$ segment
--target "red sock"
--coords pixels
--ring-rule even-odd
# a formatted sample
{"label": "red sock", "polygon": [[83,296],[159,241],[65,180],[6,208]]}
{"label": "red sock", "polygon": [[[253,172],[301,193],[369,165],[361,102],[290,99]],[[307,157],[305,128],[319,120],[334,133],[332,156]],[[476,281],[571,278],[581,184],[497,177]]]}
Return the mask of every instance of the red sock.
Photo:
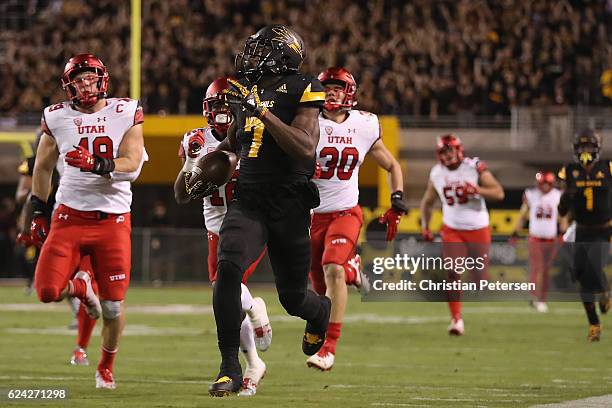
{"label": "red sock", "polygon": [[449,301],[448,303],[451,314],[452,319],[460,319],[461,317],[461,302],[459,301]]}
{"label": "red sock", "polygon": [[100,371],[104,369],[108,369],[112,372],[114,360],[117,352],[118,348],[114,350],[107,350],[103,345],[102,348],[102,354],[101,359],[98,365],[98,370]]}
{"label": "red sock", "polygon": [[90,341],[91,336],[96,323],[96,320],[89,317],[84,306],[82,302],[81,302],[77,316],[78,324],[77,341],[77,345],[85,350],[87,348]]}
{"label": "red sock", "polygon": [[345,273],[345,282],[348,284],[352,284],[355,282],[356,276],[358,272],[357,271],[352,265],[347,262],[343,265]]}
{"label": "red sock", "polygon": [[342,322],[330,322],[328,326],[326,338],[324,346],[327,350],[333,354],[337,353],[335,350],[337,342],[340,336]]}
{"label": "red sock", "polygon": [[69,284],[70,286],[69,291],[69,295],[75,297],[82,299],[86,296],[87,285],[85,281],[82,279],[72,279]]}

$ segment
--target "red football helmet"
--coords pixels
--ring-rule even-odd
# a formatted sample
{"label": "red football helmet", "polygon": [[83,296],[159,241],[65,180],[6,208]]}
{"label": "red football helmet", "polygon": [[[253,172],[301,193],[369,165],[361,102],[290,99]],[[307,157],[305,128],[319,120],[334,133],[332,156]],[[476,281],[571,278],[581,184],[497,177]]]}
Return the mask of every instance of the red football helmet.
{"label": "red football helmet", "polygon": [[552,172],[548,171],[542,171],[537,173],[535,177],[536,181],[539,185],[544,184],[550,184],[550,185],[554,184],[555,178],[554,174]]}
{"label": "red football helmet", "polygon": [[203,102],[203,114],[207,119],[209,126],[213,126],[216,131],[221,134],[225,134],[228,130],[232,122],[233,117],[227,102],[227,96],[225,91],[229,89],[228,79],[234,79],[231,77],[221,77],[214,80],[207,89]]}
{"label": "red football helmet", "polygon": [[[461,140],[457,137],[451,134],[439,136],[436,146],[436,153],[437,157],[441,164],[445,165],[447,167],[454,167],[458,165],[463,161],[464,157],[464,151],[463,146]],[[441,153],[449,149],[453,149],[456,153],[455,158],[451,160],[445,160],[441,157]]]}
{"label": "red football helmet", "polygon": [[357,103],[355,96],[357,87],[356,82],[352,74],[342,67],[330,67],[319,74],[318,78],[323,85],[330,84],[338,84],[344,87],[343,91],[345,96],[342,102],[328,101],[327,98],[324,104],[324,109],[330,111],[335,111],[344,108],[353,108]]}
{"label": "red football helmet", "polygon": [[[86,107],[92,106],[100,99],[106,98],[107,94],[109,77],[108,70],[100,59],[91,54],[80,54],[70,58],[66,65],[61,79],[62,87],[65,91],[68,97],[74,104]],[[74,81],[74,75],[84,71],[90,71],[96,74],[98,93],[91,93],[88,91],[83,91],[81,86]]]}

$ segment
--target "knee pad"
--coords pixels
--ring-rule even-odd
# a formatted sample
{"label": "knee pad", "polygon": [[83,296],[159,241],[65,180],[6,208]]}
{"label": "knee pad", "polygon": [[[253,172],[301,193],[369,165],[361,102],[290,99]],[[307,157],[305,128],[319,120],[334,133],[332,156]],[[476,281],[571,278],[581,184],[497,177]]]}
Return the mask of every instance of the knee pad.
{"label": "knee pad", "polygon": [[47,303],[57,301],[60,295],[60,289],[56,287],[45,287],[39,288],[37,292],[38,294],[39,300],[44,303]]}
{"label": "knee pad", "polygon": [[115,319],[119,317],[121,313],[121,307],[122,301],[101,300],[102,314],[105,319],[109,319],[111,320]]}
{"label": "knee pad", "polygon": [[286,311],[291,315],[295,316],[299,314],[302,310],[302,306],[304,302],[306,293],[304,292],[279,292],[278,296],[280,302]]}

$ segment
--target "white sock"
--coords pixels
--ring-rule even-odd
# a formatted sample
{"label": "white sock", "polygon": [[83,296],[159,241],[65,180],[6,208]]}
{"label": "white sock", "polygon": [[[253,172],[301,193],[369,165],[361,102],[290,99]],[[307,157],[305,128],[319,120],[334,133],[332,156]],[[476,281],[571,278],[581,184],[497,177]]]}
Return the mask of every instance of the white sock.
{"label": "white sock", "polygon": [[245,317],[242,322],[240,332],[240,348],[242,351],[245,358],[247,364],[246,369],[247,369],[251,366],[257,365],[259,361],[259,357],[255,346],[254,337],[254,332],[253,327],[249,318]]}
{"label": "white sock", "polygon": [[242,311],[248,314],[253,306],[253,298],[247,286],[242,283],[241,284],[241,297]]}

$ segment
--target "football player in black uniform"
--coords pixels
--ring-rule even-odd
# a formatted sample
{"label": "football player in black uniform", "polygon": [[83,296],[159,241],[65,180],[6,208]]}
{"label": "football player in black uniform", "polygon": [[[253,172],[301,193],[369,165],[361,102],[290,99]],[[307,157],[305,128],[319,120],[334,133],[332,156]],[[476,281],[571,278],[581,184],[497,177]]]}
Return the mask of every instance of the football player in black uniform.
{"label": "football player in black uniform", "polygon": [[280,302],[289,314],[300,317],[307,321],[302,343],[304,354],[314,355],[324,343],[331,305],[330,299],[307,290],[308,276],[310,265],[310,210],[319,205],[318,189],[310,181],[315,169],[315,152],[319,138],[318,116],[325,99],[324,88],[315,76],[301,74],[299,70],[304,58],[304,43],[297,33],[285,26],[271,25],[263,28],[247,39],[243,52],[236,57],[237,81],[229,81],[233,88],[228,93],[228,100],[232,105],[235,119],[219,149],[240,152],[240,170],[237,182],[235,201],[230,204],[220,231],[217,283],[214,288],[213,300],[219,347],[222,359],[217,380],[208,388],[212,396],[224,396],[239,390],[241,383],[241,370],[238,358],[239,337],[241,317],[240,296],[240,284],[244,271],[260,254],[266,243],[274,274]]}
{"label": "football player in black uniform", "polygon": [[559,213],[562,217],[571,212],[577,224],[574,252],[574,269],[575,277],[580,284],[581,296],[589,323],[588,341],[592,342],[600,340],[601,328],[595,305],[595,294],[601,294],[599,304],[601,313],[606,313],[610,307],[610,301],[608,283],[604,269],[607,262],[610,248],[610,221],[612,217],[612,162],[608,160],[600,160],[601,137],[591,129],[585,129],[578,134],[574,143],[574,154],[577,162],[566,165],[559,172],[558,177],[565,182],[565,188],[559,204]]}

